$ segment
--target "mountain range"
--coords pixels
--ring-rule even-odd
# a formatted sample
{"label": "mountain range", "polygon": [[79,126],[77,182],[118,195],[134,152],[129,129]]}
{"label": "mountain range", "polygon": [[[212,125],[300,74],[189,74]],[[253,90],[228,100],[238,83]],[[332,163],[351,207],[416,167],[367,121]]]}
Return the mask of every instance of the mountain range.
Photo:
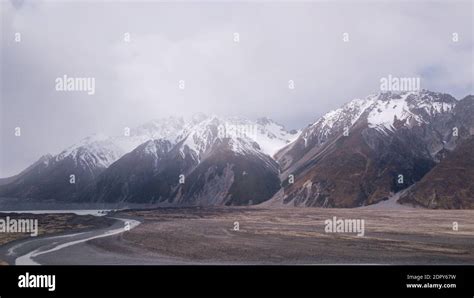
{"label": "mountain range", "polygon": [[[235,117],[227,118],[198,114],[186,121],[180,118],[168,118],[149,122],[130,131],[130,135],[109,137],[102,135],[94,135],[86,138],[66,149],[56,156],[46,155],[16,176],[0,180],[0,197],[7,197],[47,201],[70,202],[117,202],[152,203],[190,205],[211,205],[215,204],[234,205],[255,204],[269,199],[279,189],[278,166],[271,156],[279,149],[298,137],[298,131],[287,132],[282,126],[267,118],[261,118],[254,121]],[[70,183],[73,174],[74,183]]]}
{"label": "mountain range", "polygon": [[149,122],[130,130],[130,135],[116,136],[92,135],[56,155],[45,155],[18,175],[0,180],[0,197],[60,202],[118,202],[153,203],[170,206],[250,205],[259,204],[282,206],[349,208],[375,204],[403,191],[399,203],[435,208],[452,209],[474,208],[474,97],[471,95],[459,100],[447,94],[424,90],[415,92],[385,92],[353,100],[339,108],[324,115],[300,131],[288,131],[281,125],[267,118],[252,120],[241,118],[198,114],[187,120],[172,117]]}

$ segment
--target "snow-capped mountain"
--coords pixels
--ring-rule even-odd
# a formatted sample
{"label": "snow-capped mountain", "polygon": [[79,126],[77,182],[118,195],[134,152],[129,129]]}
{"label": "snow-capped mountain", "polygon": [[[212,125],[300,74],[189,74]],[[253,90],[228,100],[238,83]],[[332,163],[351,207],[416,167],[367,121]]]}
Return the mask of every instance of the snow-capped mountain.
{"label": "snow-capped mountain", "polygon": [[337,109],[326,114],[313,124],[308,130],[304,132],[304,135],[311,135],[318,131],[318,137],[327,136],[332,132],[337,131],[345,127],[351,127],[364,113],[369,127],[374,128],[390,130],[394,130],[398,125],[412,126],[430,122],[437,114],[448,113],[455,107],[457,100],[450,95],[433,92],[427,90],[423,90],[418,92],[386,92],[367,96],[366,98],[362,99],[357,98]]}
{"label": "snow-capped mountain", "polygon": [[[388,92],[372,95],[362,99],[356,99],[325,115],[303,130],[299,138],[279,152],[276,157],[281,167],[281,179],[284,187],[272,200],[284,204],[332,207],[353,207],[375,203],[388,197],[393,193],[411,185],[420,179],[436,165],[447,151],[453,150],[461,140],[469,135],[470,127],[468,121],[459,117],[460,113],[455,107],[460,103],[450,95],[423,90],[418,92]],[[295,177],[294,183],[288,183],[289,174]],[[459,135],[452,132],[459,129]]]}
{"label": "snow-capped mountain", "polygon": [[420,92],[386,93],[380,94],[374,98],[372,103],[369,107],[369,113],[367,117],[369,127],[390,130],[392,131],[401,125],[410,126],[425,124],[431,122],[432,118],[443,113],[449,113],[455,106],[457,101],[452,96],[431,92],[425,90]]}
{"label": "snow-capped mountain", "polygon": [[[284,126],[268,118],[264,117],[260,118],[255,121],[251,121],[247,119],[244,119],[234,117],[226,119],[227,133],[237,135],[244,134],[258,144],[262,152],[272,157],[282,148],[296,139],[299,135],[300,131],[287,131]],[[236,131],[232,131],[232,126],[236,127]]]}
{"label": "snow-capped mountain", "polygon": [[106,168],[124,154],[124,149],[114,142],[112,138],[102,135],[97,134],[86,138],[62,151],[53,158],[54,162],[59,162],[66,159],[71,159],[75,166],[91,169],[92,172],[94,168]]}
{"label": "snow-capped mountain", "polygon": [[[67,201],[76,200],[79,194],[106,169],[125,154],[145,142],[154,138],[167,139],[171,142],[176,142],[176,137],[183,127],[185,123],[179,119],[168,118],[161,121],[152,121],[130,131],[130,135],[114,136],[110,137],[102,134],[97,134],[87,137],[48,159],[47,164],[37,162],[34,167],[30,167],[24,171],[22,175],[13,177],[9,182],[0,188],[0,196],[11,197],[31,198],[41,200],[54,200]],[[167,122],[171,125],[166,127]]]}
{"label": "snow-capped mountain", "polygon": [[[6,185],[0,188],[0,195],[16,197],[29,197],[44,200],[113,200],[120,199],[136,201],[159,201],[163,198],[172,199],[172,193],[180,200],[185,201],[190,194],[184,195],[185,190],[178,192],[177,177],[181,174],[188,174],[206,160],[210,160],[220,151],[228,151],[231,159],[237,154],[241,160],[254,159],[255,164],[262,163],[262,168],[269,168],[272,175],[277,172],[276,163],[268,156],[297,137],[297,133],[291,133],[271,120],[265,118],[254,121],[241,118],[223,118],[201,114],[197,114],[187,120],[172,117],[151,121],[131,130],[129,135],[117,136],[93,135],[84,139],[51,157],[41,171],[35,169],[24,170],[30,174],[1,181]],[[156,182],[146,191],[146,186],[141,193],[134,185],[148,184],[143,173],[147,173],[146,177],[157,176],[163,183],[159,193],[156,192]],[[268,198],[277,184],[274,179],[271,190],[263,198]],[[223,194],[228,202],[232,202],[227,195]],[[74,183],[69,182],[73,174]],[[138,166],[128,161],[134,160]],[[88,194],[89,198],[84,197],[84,193]],[[110,198],[109,194],[118,195]]]}
{"label": "snow-capped mountain", "polygon": [[403,126],[409,128],[433,122],[434,117],[444,114],[450,114],[458,101],[450,95],[433,92],[426,90],[416,92],[387,92],[370,95],[362,99],[357,98],[337,109],[327,113],[302,131],[299,137],[290,145],[282,149],[276,157],[285,171],[290,165],[300,159],[304,154],[318,149],[329,140],[344,133],[348,134],[358,122],[362,122],[368,127],[384,133],[390,133]]}
{"label": "snow-capped mountain", "polygon": [[[206,151],[210,144],[217,138],[225,138],[244,139],[251,140],[257,143],[260,151],[271,157],[280,149],[295,140],[298,136],[299,132],[293,131],[289,132],[281,125],[268,118],[260,118],[256,121],[235,117],[221,118],[212,114],[211,116],[202,118],[190,122],[177,139],[184,142],[181,146],[181,152],[186,147],[197,154],[197,158]],[[237,151],[239,146],[236,146]]]}
{"label": "snow-capped mountain", "polygon": [[[266,154],[261,149],[258,144],[245,133],[235,131],[244,128],[243,124],[251,124],[251,122],[238,119],[225,119],[214,116],[193,118],[177,138],[178,142],[173,146],[156,141],[149,141],[124,156],[102,173],[93,186],[88,189],[83,197],[101,201],[120,201],[193,205],[247,205],[249,201],[260,202],[271,197],[279,187],[277,164]],[[251,193],[259,196],[254,198]],[[245,187],[240,185],[246,183]]]}
{"label": "snow-capped mountain", "polygon": [[87,167],[97,167],[106,168],[125,154],[131,151],[144,142],[155,139],[160,139],[167,140],[175,144],[179,135],[185,126],[185,121],[181,118],[169,117],[150,121],[133,129],[131,129],[129,135],[115,136],[108,136],[101,134],[97,134],[87,137],[56,155],[54,160],[59,161],[66,158],[71,158],[77,163]]}

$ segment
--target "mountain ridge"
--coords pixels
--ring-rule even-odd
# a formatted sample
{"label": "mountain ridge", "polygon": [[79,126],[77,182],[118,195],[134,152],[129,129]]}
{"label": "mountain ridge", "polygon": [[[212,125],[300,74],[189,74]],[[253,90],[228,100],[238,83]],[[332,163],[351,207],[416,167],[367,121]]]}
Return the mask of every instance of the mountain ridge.
{"label": "mountain ridge", "polygon": [[[150,121],[130,131],[130,136],[114,136],[93,135],[62,151],[58,155],[46,157],[15,176],[0,180],[0,196],[63,201],[88,201],[150,203],[173,205],[248,205],[277,202],[282,205],[291,206],[352,208],[378,203],[391,197],[394,193],[412,187],[399,202],[421,205],[428,208],[473,208],[468,197],[457,196],[456,203],[446,203],[451,199],[437,196],[437,205],[427,204],[414,195],[415,191],[427,193],[415,184],[430,185],[426,180],[456,149],[474,134],[474,100],[472,94],[458,101],[449,94],[425,90],[414,92],[383,92],[352,100],[320,117],[310,125],[299,131],[289,131],[271,119],[263,117],[253,121],[245,118],[198,114],[187,120],[172,117]],[[76,175],[76,184],[72,187],[68,181],[71,173]]]}

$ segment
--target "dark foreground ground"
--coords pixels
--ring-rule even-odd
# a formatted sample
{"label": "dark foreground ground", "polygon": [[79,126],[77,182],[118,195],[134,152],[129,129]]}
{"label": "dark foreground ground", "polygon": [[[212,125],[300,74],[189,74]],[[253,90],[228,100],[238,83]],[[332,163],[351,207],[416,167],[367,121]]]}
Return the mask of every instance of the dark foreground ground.
{"label": "dark foreground ground", "polygon": [[[113,251],[130,256],[143,256],[152,263],[272,264],[474,264],[474,210],[431,210],[421,209],[399,210],[335,209],[300,208],[282,209],[238,208],[208,209],[187,208],[124,212],[118,215],[142,218],[143,223],[134,229],[119,236],[98,239],[91,242],[97,252]],[[352,234],[326,234],[324,220],[334,217],[346,219],[365,219],[365,234],[362,238]],[[453,231],[453,221],[458,223],[458,231]],[[239,222],[239,231],[234,230],[235,222]]]}

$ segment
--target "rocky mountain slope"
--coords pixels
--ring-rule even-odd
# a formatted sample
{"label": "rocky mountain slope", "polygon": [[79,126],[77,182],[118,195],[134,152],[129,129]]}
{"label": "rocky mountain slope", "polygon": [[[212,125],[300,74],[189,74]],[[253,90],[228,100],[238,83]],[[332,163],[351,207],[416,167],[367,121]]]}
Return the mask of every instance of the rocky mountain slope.
{"label": "rocky mountain slope", "polygon": [[[452,151],[472,130],[472,120],[468,119],[464,100],[460,102],[448,95],[424,90],[419,92],[383,93],[369,96],[364,99],[355,99],[342,107],[323,116],[312,125],[304,129],[297,140],[279,152],[276,156],[282,171],[281,177],[283,188],[271,199],[275,203],[294,206],[346,207],[354,207],[372,204],[386,199],[392,194],[408,187],[421,179],[444,157],[446,152]],[[463,108],[456,108],[459,104]]]}
{"label": "rocky mountain slope", "polygon": [[408,203],[434,209],[470,209],[474,208],[474,137],[470,137],[459,145],[417,183],[398,201],[402,203]]}
{"label": "rocky mountain slope", "polygon": [[277,165],[268,155],[264,153],[256,142],[244,134],[231,133],[224,131],[234,125],[242,125],[242,120],[225,120],[212,116],[187,127],[177,139],[181,140],[173,147],[171,143],[158,140],[150,141],[140,146],[116,162],[101,174],[96,183],[88,189],[83,199],[91,198],[95,200],[109,202],[118,201],[158,203],[185,205],[244,205],[261,202],[270,198],[279,188],[278,170]]}
{"label": "rocky mountain slope", "polygon": [[468,96],[460,101],[455,108],[455,112],[454,125],[460,128],[460,144],[451,151],[445,150],[443,159],[426,175],[407,192],[400,200],[401,203],[409,203],[429,208],[444,209],[470,209],[474,208],[474,96]]}

